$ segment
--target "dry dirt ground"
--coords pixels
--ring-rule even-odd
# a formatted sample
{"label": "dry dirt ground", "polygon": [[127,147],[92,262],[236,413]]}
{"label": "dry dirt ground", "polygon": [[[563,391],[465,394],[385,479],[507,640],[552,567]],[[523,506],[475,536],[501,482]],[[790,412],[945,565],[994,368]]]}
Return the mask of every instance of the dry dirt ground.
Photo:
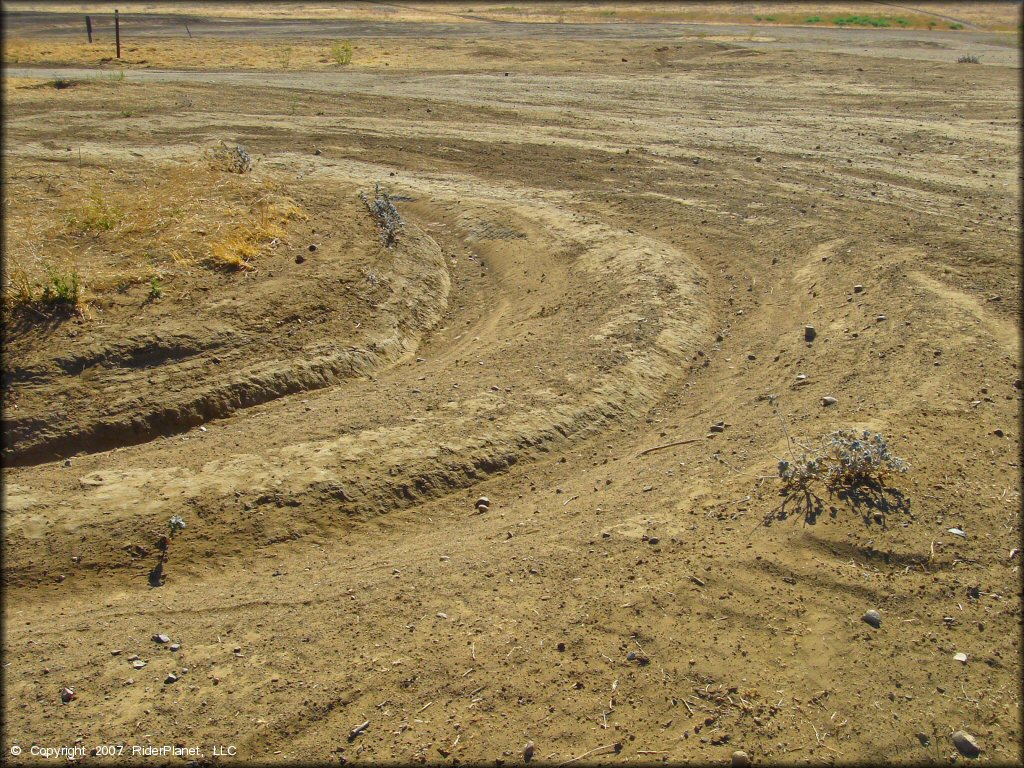
{"label": "dry dirt ground", "polygon": [[[18,316],[4,327],[4,755],[14,764],[40,761],[31,748],[82,747],[85,763],[180,764],[191,758],[133,756],[134,746],[198,748],[202,762],[521,764],[529,741],[537,764],[725,763],[741,748],[757,763],[960,762],[952,732],[973,733],[985,762],[1021,761],[1019,72],[1014,63],[956,64],[957,47],[927,61],[908,32],[842,30],[862,52],[838,53],[813,29],[799,53],[723,26],[719,40],[674,27],[640,37],[512,31],[481,21],[472,39],[410,33],[352,41],[402,52],[397,64],[285,72],[270,56],[258,71],[50,71],[8,68],[4,75],[5,260],[32,272],[57,251],[83,275],[85,307],[70,318]],[[75,201],[88,195],[136,210],[172,183],[191,187],[228,226],[249,183],[285,196],[301,211],[239,271],[208,269],[200,259],[212,232],[195,225],[164,251],[131,251],[142,230],[72,228]],[[881,431],[912,468],[879,493],[821,494],[820,515],[780,498],[777,460],[841,427]],[[406,228],[388,249],[358,195],[378,183],[394,196]],[[201,160],[219,142],[242,143],[256,160],[251,175],[214,177]],[[174,514],[188,525],[170,544],[161,587],[150,587],[159,537]],[[282,34],[267,20],[251,24],[253,40]],[[878,629],[861,620],[869,608],[882,614]]]}

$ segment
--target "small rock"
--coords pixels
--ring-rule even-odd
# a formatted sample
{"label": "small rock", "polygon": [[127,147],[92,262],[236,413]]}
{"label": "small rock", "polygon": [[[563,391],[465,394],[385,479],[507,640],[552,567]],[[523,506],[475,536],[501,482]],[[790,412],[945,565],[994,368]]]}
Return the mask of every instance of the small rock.
{"label": "small rock", "polygon": [[442,619],[448,619],[447,613],[439,612],[436,615],[437,618]]}
{"label": "small rock", "polygon": [[161,644],[165,644],[170,642],[169,636],[162,634],[156,634],[152,636],[152,640],[157,643]]}
{"label": "small rock", "polygon": [[1005,436],[1005,434],[1004,430],[998,428],[993,431],[994,435],[1001,438]]}
{"label": "small rock", "polygon": [[535,746],[533,741],[528,741],[524,747],[523,752],[524,761],[529,762],[534,756],[535,750]]}
{"label": "small rock", "polygon": [[982,751],[973,736],[967,732],[958,730],[951,735],[952,740],[957,749],[965,756],[970,757],[977,757]]}
{"label": "small rock", "polygon": [[968,655],[962,652],[957,652],[953,658],[963,664],[966,664],[968,660]]}
{"label": "small rock", "polygon": [[797,381],[805,381],[809,378],[808,377],[807,375],[803,373],[799,373],[795,377]]}
{"label": "small rock", "polygon": [[180,650],[181,645],[176,643],[169,646],[169,650],[173,652]]}
{"label": "small rock", "polygon": [[136,660],[132,662],[133,668],[139,670],[143,669],[147,664],[147,662],[140,660]]}
{"label": "small rock", "polygon": [[916,736],[923,747],[927,747],[931,744],[930,738],[928,735],[922,732],[918,732]]}
{"label": "small rock", "polygon": [[320,148],[316,148],[313,154],[317,156],[318,156],[322,155],[322,151]]}
{"label": "small rock", "polygon": [[812,325],[808,325],[804,327],[804,337],[805,341],[809,342],[813,342],[816,337],[816,330]]}
{"label": "small rock", "polygon": [[66,704],[75,699],[75,693],[73,689],[68,687],[61,688],[60,695],[61,701]]}
{"label": "small rock", "polygon": [[856,293],[861,293],[865,290],[864,289],[863,285],[859,284],[853,286],[853,292]]}
{"label": "small rock", "polygon": [[875,318],[876,322],[883,322],[887,320],[887,316],[883,314],[880,314]]}
{"label": "small rock", "polygon": [[824,396],[821,401],[823,407],[828,407],[838,404],[838,399],[833,396]]}
{"label": "small rock", "polygon": [[64,460],[64,466],[66,467],[70,467],[72,466],[72,462],[70,458]]}
{"label": "small rock", "polygon": [[296,264],[302,264],[306,261],[305,257],[301,254],[297,254],[299,255],[296,255],[295,260],[294,260]]}
{"label": "small rock", "polygon": [[318,246],[315,244],[310,244],[308,247],[308,251],[311,252],[315,252],[318,250]]}
{"label": "small rock", "polygon": [[867,623],[876,629],[880,627],[882,620],[881,614],[877,610],[871,609],[866,612],[862,617],[862,621]]}
{"label": "small rock", "polygon": [[116,649],[111,651],[111,655],[114,656],[118,656],[122,654],[124,650],[118,649]]}
{"label": "small rock", "polygon": [[628,652],[626,657],[627,661],[631,661],[636,660],[637,656],[636,652],[632,651]]}
{"label": "small rock", "polygon": [[651,546],[656,545],[660,543],[660,538],[658,537],[649,537],[648,542]]}
{"label": "small rock", "polygon": [[759,163],[762,162],[762,157],[760,156],[756,156],[755,158],[755,162]]}
{"label": "small rock", "polygon": [[710,432],[717,433],[721,433],[725,431],[725,426],[724,422],[720,422],[712,425],[709,429]]}
{"label": "small rock", "polygon": [[172,684],[178,680],[178,676],[173,673],[169,673],[165,679],[164,684]]}
{"label": "small rock", "polygon": [[967,594],[969,598],[976,600],[980,599],[981,595],[980,587],[974,586],[967,589]]}
{"label": "small rock", "polygon": [[949,533],[962,538],[967,538],[967,534],[962,529],[958,528],[951,528],[947,530]]}
{"label": "small rock", "polygon": [[734,752],[731,757],[731,765],[735,768],[745,768],[751,765],[751,760],[749,756],[746,752],[740,750]]}
{"label": "small rock", "polygon": [[475,506],[478,510],[485,509],[489,509],[490,501],[489,497],[482,496],[476,501]]}
{"label": "small rock", "polygon": [[754,361],[757,359],[755,355],[751,353],[747,355],[747,360],[750,361]]}
{"label": "small rock", "polygon": [[559,652],[564,652],[566,648],[566,646],[564,642],[559,642],[556,647]]}

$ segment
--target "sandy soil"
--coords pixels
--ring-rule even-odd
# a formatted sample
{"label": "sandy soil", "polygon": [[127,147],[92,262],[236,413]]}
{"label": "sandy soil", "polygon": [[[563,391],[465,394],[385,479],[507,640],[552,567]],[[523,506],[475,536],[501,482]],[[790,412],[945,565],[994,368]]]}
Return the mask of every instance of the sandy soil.
{"label": "sandy soil", "polygon": [[[559,32],[558,44],[516,45],[505,24],[482,25],[473,42],[480,66],[434,65],[467,41],[404,21],[407,59],[393,66],[298,72],[268,63],[261,72],[133,70],[121,81],[94,70],[5,70],[5,179],[38,193],[106,169],[113,180],[191,161],[213,142],[242,142],[257,160],[255,174],[281,188],[310,214],[249,273],[193,274],[157,302],[135,286],[81,319],[6,327],[4,478],[4,752],[14,764],[35,761],[29,748],[83,747],[87,764],[140,762],[133,746],[199,748],[203,761],[522,764],[528,741],[538,764],[726,762],[740,748],[758,763],[961,761],[950,734],[973,733],[987,762],[1021,761],[1019,69],[922,60],[906,38],[846,29],[850,50],[835,53],[814,29],[760,47],[725,25],[718,41],[672,31],[636,39]],[[780,514],[778,458],[841,427],[880,431],[912,468],[879,494],[822,495],[822,515]],[[396,197],[407,229],[386,249],[357,194],[379,182]],[[162,587],[149,586],[170,515],[189,526],[171,542]],[[278,42],[282,31],[253,20],[250,33]],[[46,82],[57,75],[89,81],[58,90]],[[870,608],[882,613],[877,630],[861,620]],[[146,764],[182,764],[181,757],[145,757]],[[125,745],[112,759],[97,747]]]}

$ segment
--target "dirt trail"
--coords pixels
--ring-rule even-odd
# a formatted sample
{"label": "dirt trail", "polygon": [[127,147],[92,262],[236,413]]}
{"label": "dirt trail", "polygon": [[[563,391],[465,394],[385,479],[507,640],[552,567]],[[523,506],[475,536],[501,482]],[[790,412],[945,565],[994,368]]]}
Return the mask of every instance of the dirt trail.
{"label": "dirt trail", "polygon": [[[908,61],[878,45],[866,56],[756,50],[694,40],[667,54],[652,43],[630,77],[608,71],[592,39],[567,40],[565,56],[588,64],[566,73],[563,60],[531,61],[529,73],[262,73],[259,91],[240,73],[131,73],[124,83],[6,93],[6,174],[75,174],[66,146],[79,146],[97,167],[179,160],[211,140],[239,141],[315,215],[250,278],[227,279],[199,303],[162,304],[204,354],[230,360],[231,371],[203,375],[202,386],[222,393],[236,375],[253,377],[266,396],[136,444],[5,470],[5,752],[14,744],[166,744],[235,746],[237,761],[520,762],[524,743],[534,741],[537,762],[560,763],[609,743],[620,747],[593,762],[724,761],[741,748],[763,763],[824,760],[947,762],[952,730],[970,730],[994,763],[1020,760],[1019,445],[1019,87],[1013,69]],[[778,520],[776,461],[788,452],[785,430],[805,444],[839,428],[878,429],[913,469],[880,498],[827,496],[821,517]],[[198,391],[173,354],[133,370],[130,350],[98,372],[96,394],[47,426],[53,433],[111,418],[103,397],[132,392],[131,414],[152,413]],[[129,303],[120,325],[65,326],[20,352],[56,359],[60,345],[113,349],[130,326],[140,339],[166,337],[168,318]],[[410,227],[394,250],[384,249],[355,194],[383,182]],[[189,526],[171,545],[164,587],[147,587],[156,533],[177,513]],[[369,351],[366,363],[310,384],[301,371],[354,345]],[[11,384],[4,396],[62,397],[73,385],[47,367],[47,376]],[[245,333],[258,319],[270,329],[253,348]],[[305,328],[312,301],[323,303],[324,323]],[[221,311],[226,330],[202,332],[202,320]],[[870,607],[884,615],[878,631],[860,620]],[[149,640],[166,632],[178,651]],[[228,315],[231,296],[248,304]]]}

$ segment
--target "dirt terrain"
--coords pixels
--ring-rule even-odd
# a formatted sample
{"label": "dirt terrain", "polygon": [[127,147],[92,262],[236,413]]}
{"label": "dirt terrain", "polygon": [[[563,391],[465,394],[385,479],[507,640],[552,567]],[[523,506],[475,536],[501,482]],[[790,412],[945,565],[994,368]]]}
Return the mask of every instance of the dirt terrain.
{"label": "dirt terrain", "polygon": [[[247,49],[209,33],[188,65],[106,62],[41,12],[5,10],[5,35],[28,59],[4,62],[4,757],[13,764],[40,763],[39,749],[82,748],[84,764],[262,762],[400,764],[725,764],[741,749],[757,764],[966,761],[950,735],[971,733],[987,763],[1020,764],[1020,50],[1006,33],[702,25],[439,22],[418,3],[416,14],[374,21],[305,19],[286,59],[280,20],[243,19]],[[820,493],[820,509],[781,497],[777,464],[840,428],[881,432],[911,468],[875,492]],[[61,268],[81,277],[81,299],[72,312],[15,304]],[[378,186],[392,197],[405,225],[389,248],[362,199]],[[253,157],[252,171],[234,174],[209,159],[238,144]],[[146,56],[181,51],[153,16]],[[185,520],[152,586],[169,517]],[[243,242],[252,247],[234,262],[216,259],[218,244]],[[328,53],[343,35],[355,48],[349,65]],[[182,756],[132,753],[145,746],[198,750]],[[226,23],[195,9],[192,32]]]}

